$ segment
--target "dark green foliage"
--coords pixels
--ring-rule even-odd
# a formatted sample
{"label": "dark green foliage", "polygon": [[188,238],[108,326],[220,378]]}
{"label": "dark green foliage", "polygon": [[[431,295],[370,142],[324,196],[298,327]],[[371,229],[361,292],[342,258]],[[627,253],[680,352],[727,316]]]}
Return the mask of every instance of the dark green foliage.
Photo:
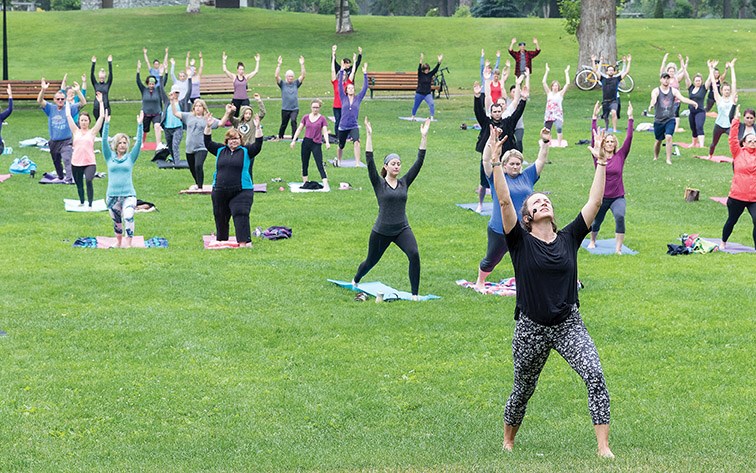
{"label": "dark green foliage", "polygon": [[515,3],[507,0],[481,0],[472,7],[471,12],[474,17],[489,17],[493,18],[514,17],[522,17],[523,14]]}

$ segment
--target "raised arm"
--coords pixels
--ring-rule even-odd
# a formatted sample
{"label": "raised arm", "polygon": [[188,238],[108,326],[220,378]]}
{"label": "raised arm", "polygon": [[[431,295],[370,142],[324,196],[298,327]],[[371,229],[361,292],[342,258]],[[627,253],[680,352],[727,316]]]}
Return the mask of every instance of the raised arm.
{"label": "raised arm", "polygon": [[630,150],[633,138],[634,130],[634,110],[631,102],[629,100],[626,114],[628,118],[627,133],[625,139],[621,148],[615,153],[624,156],[626,159]]}
{"label": "raised arm", "polygon": [[483,153],[484,162],[487,159],[491,162],[494,186],[498,198],[502,219],[503,229],[506,234],[510,233],[517,223],[517,215],[510,194],[502,168],[501,151],[503,141],[498,140],[501,130],[491,125],[490,128],[490,136]]}
{"label": "raised arm", "polygon": [[730,149],[731,156],[735,158],[739,155],[741,151],[741,147],[739,137],[740,119],[739,114],[732,121],[730,126],[728,141]]}
{"label": "raised arm", "polygon": [[[684,72],[683,76],[684,76],[686,88],[690,88],[692,84],[692,82],[690,78],[689,73],[686,66],[683,72]],[[707,82],[708,84],[708,79]]]}
{"label": "raised arm", "polygon": [[6,92],[8,97],[8,105],[6,109],[0,114],[0,123],[6,119],[10,116],[13,110],[13,106],[12,89],[10,83],[8,83],[6,88]]}
{"label": "raised arm", "polygon": [[367,75],[368,67],[368,63],[366,62],[363,66],[363,85],[359,93],[356,97],[358,101],[362,100],[366,94],[368,90],[368,73]]}
{"label": "raised arm", "polygon": [[481,49],[480,64],[480,83],[484,83],[485,81],[484,72],[486,64],[484,49]]}
{"label": "raised arm", "polygon": [[547,82],[550,69],[548,63],[546,63],[545,66],[545,72],[542,81],[543,88],[546,95],[548,95],[550,91],[550,89]]}
{"label": "raised arm", "polygon": [[667,61],[669,53],[665,53],[662,60],[660,68],[660,75],[665,72],[666,68]]}
{"label": "raised arm", "polygon": [[45,81],[44,76],[41,80],[40,87],[40,91],[37,97],[37,101],[40,106],[40,107],[45,108],[47,103],[44,98],[45,93],[49,87],[49,83]]}
{"label": "raised arm", "polygon": [[130,153],[130,159],[132,163],[136,161],[139,155],[142,146],[143,136],[143,123],[144,113],[141,109],[136,118],[137,122],[137,129],[135,143]]}
{"label": "raised arm", "polygon": [[99,115],[97,120],[95,124],[92,128],[92,133],[96,136],[99,132],[102,126],[104,119],[105,113],[105,109],[101,93],[96,91],[96,99],[99,105]]}
{"label": "raised arm", "polygon": [[593,136],[594,146],[588,148],[593,156],[596,165],[595,168],[594,178],[591,186],[588,200],[581,211],[586,227],[590,228],[600,208],[603,198],[605,187],[607,159],[601,156],[601,142],[602,144],[606,133],[602,130],[593,132]]}
{"label": "raised arm", "polygon": [[112,153],[108,139],[109,133],[109,128],[110,116],[106,109],[102,135],[102,149],[103,157],[106,162],[111,159]]}
{"label": "raised arm", "polygon": [[733,97],[737,95],[736,76],[735,71],[735,63],[737,59],[738,58],[733,58],[731,62],[730,61],[729,66],[731,73],[731,96],[734,96]]}
{"label": "raised arm", "polygon": [[366,135],[365,149],[368,173],[373,189],[377,189],[380,184],[382,179],[377,170],[376,167],[373,155],[372,132],[372,126],[367,117],[364,119]]}
{"label": "raised arm", "polygon": [[96,76],[95,75],[96,61],[96,57],[92,55],[91,64],[90,77],[90,81],[94,84],[96,84],[97,80]]}
{"label": "raised arm", "polygon": [[178,82],[178,78],[175,75],[175,60],[174,58],[170,58],[170,65],[171,63],[170,71],[170,75],[171,79],[174,84]]}
{"label": "raised arm", "polygon": [[137,65],[136,78],[136,83],[140,92],[140,93],[144,91],[145,87],[142,82],[141,79],[140,73],[141,69],[141,61],[138,61]]}
{"label": "raised arm", "polygon": [[199,60],[199,67],[196,71],[194,75],[194,77],[199,78],[201,78],[203,72],[204,66],[204,62],[202,53],[201,50],[198,54]]}
{"label": "raised arm", "polygon": [[501,71],[500,73],[501,77],[501,82],[505,84],[508,79],[510,74],[511,68],[511,64],[509,60],[507,60],[504,67]]}
{"label": "raised arm", "polygon": [[427,147],[427,136],[431,121],[428,117],[420,127],[421,138],[417,158],[406,174],[402,178],[408,187],[413,183],[423,165]]}
{"label": "raised arm", "polygon": [[254,93],[253,96],[258,105],[258,115],[260,120],[262,120],[266,114],[266,109],[261,97],[258,93]]}
{"label": "raised arm", "polygon": [[277,85],[281,82],[280,74],[280,70],[282,63],[282,56],[279,56],[277,60],[277,65],[275,71],[275,79]]}
{"label": "raised arm", "polygon": [[719,90],[716,84],[716,80],[714,78],[714,71],[719,61],[707,61],[707,65],[709,66],[709,80],[712,85],[712,90],[714,98],[717,103],[720,101],[721,97]]}
{"label": "raised arm", "polygon": [[260,54],[256,52],[255,59],[255,69],[251,72],[247,74],[246,75],[247,80],[251,79],[252,78],[257,74],[259,70],[260,60]]}
{"label": "raised arm", "polygon": [[107,59],[108,61],[108,76],[106,82],[109,88],[112,84],[113,78],[113,68],[112,64],[113,60],[112,55],[109,55]]}
{"label": "raised arm", "polygon": [[336,65],[337,67],[336,56],[337,46],[333,44],[332,48],[331,65],[331,81],[335,81],[337,77],[337,70]]}
{"label": "raised arm", "polygon": [[304,81],[306,73],[305,66],[305,60],[303,56],[299,56],[300,70],[300,75],[298,78],[298,80],[300,84]]}
{"label": "raised arm", "polygon": [[227,68],[227,57],[228,57],[225,51],[223,51],[222,56],[222,67],[224,74],[232,80],[235,80],[235,74],[231,73]]}
{"label": "raised arm", "polygon": [[206,124],[203,135],[204,141],[205,146],[210,153],[216,156],[221,146],[219,143],[212,141],[212,133],[213,125],[215,121],[211,113],[207,112],[205,115]]}
{"label": "raised arm", "polygon": [[565,69],[564,74],[565,72],[565,82],[563,87],[560,93],[563,97],[564,96],[569,86],[571,81],[570,78],[570,65],[568,65]]}
{"label": "raised arm", "polygon": [[160,72],[161,76],[165,71],[166,68],[167,70],[169,52],[169,48],[166,47],[164,57],[162,62],[161,65],[162,70]]}
{"label": "raised arm", "polygon": [[145,46],[143,49],[143,55],[145,63],[145,64],[149,65],[151,63],[148,56],[147,49]]}
{"label": "raised arm", "polygon": [[622,79],[629,74],[632,59],[631,55],[627,54],[627,59],[624,65],[624,68],[620,75],[621,80]]}
{"label": "raised arm", "polygon": [[551,133],[549,129],[544,127],[540,132],[539,147],[539,153],[537,159],[535,163],[536,169],[536,173],[540,176],[543,169],[548,162],[548,156],[550,147]]}
{"label": "raised arm", "polygon": [[73,119],[71,109],[71,104],[67,101],[66,101],[64,106],[66,118],[71,131],[75,133],[79,131],[79,128]]}
{"label": "raised arm", "polygon": [[480,84],[476,81],[473,85],[474,99],[474,113],[477,121],[480,126],[487,126],[489,121],[484,108],[484,98],[481,94],[482,89]]}

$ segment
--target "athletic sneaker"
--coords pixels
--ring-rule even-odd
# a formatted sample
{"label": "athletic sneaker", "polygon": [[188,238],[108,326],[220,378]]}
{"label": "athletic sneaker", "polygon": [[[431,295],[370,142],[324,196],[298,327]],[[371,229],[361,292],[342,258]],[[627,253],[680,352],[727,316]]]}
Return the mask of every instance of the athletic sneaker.
{"label": "athletic sneaker", "polygon": [[196,184],[195,185],[191,185],[189,188],[189,190],[198,190],[199,188]]}

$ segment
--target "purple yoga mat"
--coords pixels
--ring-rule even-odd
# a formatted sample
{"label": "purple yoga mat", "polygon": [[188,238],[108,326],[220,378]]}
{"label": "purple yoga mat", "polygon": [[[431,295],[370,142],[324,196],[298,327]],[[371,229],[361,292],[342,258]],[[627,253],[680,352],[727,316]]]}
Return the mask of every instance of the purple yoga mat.
{"label": "purple yoga mat", "polygon": [[[728,242],[726,248],[720,251],[727,253],[733,254],[746,253],[756,253],[756,249],[749,247],[743,245],[738,243],[732,242]],[[703,238],[703,240],[719,245],[723,242],[721,239]]]}

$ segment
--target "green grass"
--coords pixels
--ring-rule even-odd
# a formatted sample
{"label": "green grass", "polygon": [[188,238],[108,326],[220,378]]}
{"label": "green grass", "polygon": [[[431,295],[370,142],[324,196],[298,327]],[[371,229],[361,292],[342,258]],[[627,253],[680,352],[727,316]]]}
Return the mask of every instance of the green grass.
{"label": "green grass", "polygon": [[[474,201],[478,172],[474,131],[461,131],[458,124],[474,122],[469,89],[477,75],[479,49],[505,48],[511,36],[538,36],[545,51],[536,61],[534,96],[526,111],[526,157],[532,160],[545,99],[537,83],[547,60],[556,72],[577,57],[577,46],[556,20],[449,19],[352,17],[358,32],[348,37],[333,35],[333,18],[258,10],[226,11],[205,8],[199,16],[184,16],[178,8],[8,15],[12,79],[87,74],[91,55],[116,57],[115,98],[137,99],[132,73],[143,44],[155,52],[168,45],[180,57],[186,49],[205,52],[208,73],[219,73],[221,51],[249,63],[257,50],[264,58],[252,88],[274,98],[273,69],[279,53],[290,68],[300,53],[307,58],[308,75],[301,97],[329,97],[328,48],[336,41],[342,54],[361,45],[372,70],[413,70],[418,52],[445,53],[455,98],[437,101],[439,121],[432,126],[427,162],[411,191],[408,215],[419,242],[423,267],[420,291],[444,297],[429,303],[357,304],[347,292],[325,282],[326,278],[350,279],[364,254],[377,208],[364,170],[328,169],[331,182],[347,181],[363,191],[297,195],[277,191],[270,178],[299,179],[299,155],[283,143],[266,143],[255,165],[256,182],[269,182],[270,193],[255,196],[252,226],[289,225],[295,230],[291,241],[257,242],[251,251],[203,252],[200,235],[214,230],[209,197],[177,195],[191,180],[187,171],[156,171],[145,152],[134,170],[138,197],[156,202],[160,212],[136,216],[137,234],[169,238],[168,250],[96,251],[70,248],[75,237],[110,234],[107,214],[64,214],[61,199],[76,196],[73,187],[43,186],[20,175],[0,184],[0,328],[9,334],[0,339],[1,471],[634,471],[754,471],[754,318],[756,274],[752,255],[665,256],[666,245],[684,231],[718,237],[727,211],[707,197],[728,195],[732,168],[691,158],[688,150],[671,167],[651,160],[652,135],[637,133],[625,172],[628,206],[627,245],[641,253],[634,257],[591,257],[580,251],[582,313],[599,349],[612,398],[614,462],[597,461],[583,383],[556,354],[546,366],[512,455],[500,452],[502,408],[511,387],[512,298],[482,297],[453,283],[457,278],[473,279],[485,248],[485,219],[455,207],[453,203]],[[691,56],[691,64],[702,65],[709,56],[728,60],[737,44],[739,87],[754,87],[750,21],[619,21],[618,49],[633,53],[636,118],[640,121],[666,45]],[[562,225],[574,217],[586,199],[592,171],[587,151],[574,145],[554,151],[537,189],[550,190]],[[418,125],[396,120],[412,107],[408,98],[367,100],[362,109],[374,121],[376,154],[396,152],[411,160],[418,144]],[[2,134],[7,144],[38,162],[40,172],[52,170],[49,154],[17,148],[18,139],[46,135],[46,119],[32,104],[19,103]],[[590,110],[599,93],[567,93],[565,135],[571,144],[588,136]],[[367,278],[407,289],[406,257],[394,247]],[[132,132],[137,103],[116,103],[112,130]],[[744,215],[730,240],[750,244],[751,224]],[[688,184],[701,189],[702,201],[688,205],[681,197]],[[278,127],[277,103],[269,100],[266,135]],[[511,262],[506,257],[490,279],[512,276]],[[607,218],[600,237],[612,237],[612,218]],[[95,181],[97,197],[105,195],[105,181]],[[754,94],[745,92],[740,102],[753,105]]]}

